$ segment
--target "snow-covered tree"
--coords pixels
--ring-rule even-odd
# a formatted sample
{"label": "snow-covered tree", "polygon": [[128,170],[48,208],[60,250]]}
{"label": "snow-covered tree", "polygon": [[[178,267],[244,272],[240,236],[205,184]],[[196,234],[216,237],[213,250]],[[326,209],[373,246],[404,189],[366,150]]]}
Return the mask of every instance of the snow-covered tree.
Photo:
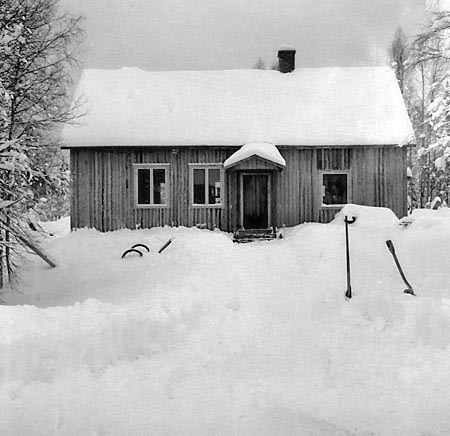
{"label": "snow-covered tree", "polygon": [[414,197],[418,200],[416,206],[424,207],[437,195],[443,196],[448,204],[449,190],[449,176],[450,168],[447,149],[450,129],[448,123],[450,111],[449,99],[450,35],[450,12],[444,11],[430,15],[429,23],[420,34],[416,36],[412,42],[408,43],[401,29],[397,30],[392,44],[389,49],[392,66],[397,76],[414,129],[417,141],[417,148],[409,155],[408,164],[412,168],[415,180],[410,184],[416,192],[410,192],[410,196]]}
{"label": "snow-covered tree", "polygon": [[21,213],[37,204],[43,199],[50,199],[58,195],[63,195],[68,185],[67,165],[62,157],[57,138],[58,130],[63,123],[76,119],[75,108],[70,102],[73,67],[77,64],[76,51],[82,34],[81,17],[76,17],[60,12],[58,0],[1,0],[0,5],[0,203],[7,206],[0,209],[0,285],[6,270],[10,270],[10,249],[15,240],[11,238],[18,229]]}
{"label": "snow-covered tree", "polygon": [[441,12],[434,15],[425,31],[416,37],[413,46],[414,57],[412,67],[419,85],[413,115],[413,123],[417,126],[416,133],[419,139],[418,160],[418,170],[421,206],[425,206],[436,196],[441,196],[448,204],[449,196],[449,174],[450,168],[446,163],[448,163],[449,155],[447,148],[450,144],[450,129],[448,124],[450,109],[449,89],[450,77],[449,73],[450,61],[450,12]]}

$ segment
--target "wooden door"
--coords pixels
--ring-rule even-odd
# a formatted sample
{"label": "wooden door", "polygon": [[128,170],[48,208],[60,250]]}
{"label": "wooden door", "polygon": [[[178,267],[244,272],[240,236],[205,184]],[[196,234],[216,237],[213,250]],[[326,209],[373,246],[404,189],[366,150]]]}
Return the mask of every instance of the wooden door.
{"label": "wooden door", "polygon": [[241,174],[241,224],[244,229],[261,229],[269,227],[270,199],[269,192],[269,174]]}

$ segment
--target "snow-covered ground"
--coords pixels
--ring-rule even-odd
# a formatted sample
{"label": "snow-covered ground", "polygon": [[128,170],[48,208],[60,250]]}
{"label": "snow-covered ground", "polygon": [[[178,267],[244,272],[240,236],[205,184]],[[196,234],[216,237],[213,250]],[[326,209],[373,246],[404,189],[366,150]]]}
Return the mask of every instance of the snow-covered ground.
{"label": "snow-covered ground", "polygon": [[[229,234],[196,229],[170,228],[103,233],[85,229],[64,235],[68,220],[41,225],[55,235],[43,241],[42,247],[59,266],[50,270],[38,257],[22,269],[16,291],[2,296],[12,306],[0,306],[0,435],[446,435],[450,434],[450,209],[416,211],[409,227],[401,226],[389,210],[347,205],[344,213],[359,217],[350,230],[353,299],[346,301],[345,242],[343,212],[330,225],[306,224],[284,231],[284,239],[252,244],[234,245]],[[401,263],[417,297],[402,293],[405,288],[384,241],[392,239]],[[122,252],[138,241],[149,245],[150,253],[121,259]],[[159,255],[157,250],[172,236],[174,242]]]}

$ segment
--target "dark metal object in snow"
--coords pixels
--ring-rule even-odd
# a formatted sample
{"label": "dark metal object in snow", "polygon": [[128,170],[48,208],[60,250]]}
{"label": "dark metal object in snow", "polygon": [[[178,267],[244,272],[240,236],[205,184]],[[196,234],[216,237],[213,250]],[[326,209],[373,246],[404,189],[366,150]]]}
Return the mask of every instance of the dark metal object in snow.
{"label": "dark metal object in snow", "polygon": [[160,253],[164,250],[172,243],[173,239],[174,238],[170,238],[159,250],[158,253]]}
{"label": "dark metal object in snow", "polygon": [[121,258],[123,259],[127,254],[134,253],[138,253],[140,256],[141,257],[143,256],[142,252],[141,252],[138,250],[134,248],[131,248],[127,250],[123,253]]}
{"label": "dark metal object in snow", "polygon": [[[148,246],[142,243],[138,243],[133,245],[130,249],[126,250],[122,255],[122,259],[131,253],[136,253],[140,255],[141,258],[144,254],[137,248],[141,248],[145,249],[147,252],[151,252]],[[159,250],[158,253],[160,253],[165,249],[172,243],[173,239],[174,238],[170,238]]]}
{"label": "dark metal object in snow", "polygon": [[138,247],[140,247],[145,248],[148,253],[150,251],[148,246],[144,244],[140,243],[137,244],[135,244],[130,248],[134,249]]}
{"label": "dark metal object in snow", "polygon": [[275,225],[270,229],[240,229],[236,231],[233,235],[233,242],[242,243],[246,243],[250,242],[259,241],[271,240],[276,239],[277,235]]}
{"label": "dark metal object in snow", "polygon": [[352,224],[356,221],[356,217],[354,215],[350,220],[346,215],[344,219],[345,224],[346,244],[346,261],[347,283],[347,288],[345,293],[345,297],[350,299],[352,296],[351,284],[350,269],[349,243],[348,227],[349,226],[347,225]]}
{"label": "dark metal object in snow", "polygon": [[391,240],[386,240],[386,244],[394,259],[399,272],[403,280],[407,287],[403,292],[414,296],[415,294],[412,287],[408,281],[407,280],[404,274],[400,264],[396,255],[395,249],[393,244]]}

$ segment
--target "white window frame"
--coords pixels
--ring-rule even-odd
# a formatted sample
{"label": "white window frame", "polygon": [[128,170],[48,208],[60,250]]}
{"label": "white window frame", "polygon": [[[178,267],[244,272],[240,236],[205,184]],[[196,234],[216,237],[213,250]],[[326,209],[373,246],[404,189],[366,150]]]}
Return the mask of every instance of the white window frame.
{"label": "white window frame", "polygon": [[[224,197],[225,181],[223,164],[219,163],[189,163],[189,178],[190,202],[190,206],[196,208],[224,208]],[[208,190],[209,186],[209,169],[220,169],[220,203],[208,204],[209,199]],[[194,169],[205,169],[205,204],[198,204],[194,203]]]}
{"label": "white window frame", "polygon": [[[133,164],[134,190],[134,203],[136,208],[165,208],[169,206],[170,198],[169,200],[170,186],[170,164],[166,163],[141,163],[137,164]],[[138,202],[138,169],[150,169],[150,203],[140,204]],[[165,203],[161,204],[154,204],[153,201],[154,200],[153,171],[155,169],[165,169]]]}
{"label": "white window frame", "polygon": [[[319,172],[319,186],[320,200],[320,204],[322,208],[342,208],[346,204],[351,203],[351,197],[352,199],[351,190],[350,175],[350,171],[342,170],[324,170]],[[331,175],[329,174],[336,175],[346,175],[347,181],[347,203],[341,204],[325,204],[324,201],[325,192],[324,191],[324,175]]]}

